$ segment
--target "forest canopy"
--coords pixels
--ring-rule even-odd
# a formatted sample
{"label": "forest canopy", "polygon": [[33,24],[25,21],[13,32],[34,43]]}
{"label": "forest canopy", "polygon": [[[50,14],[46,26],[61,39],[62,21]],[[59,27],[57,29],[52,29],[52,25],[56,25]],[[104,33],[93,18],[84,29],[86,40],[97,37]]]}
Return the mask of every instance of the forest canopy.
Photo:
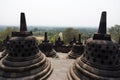
{"label": "forest canopy", "polygon": [[120,25],[116,25],[112,26],[109,30],[109,34],[110,33],[113,40],[118,41],[120,36]]}

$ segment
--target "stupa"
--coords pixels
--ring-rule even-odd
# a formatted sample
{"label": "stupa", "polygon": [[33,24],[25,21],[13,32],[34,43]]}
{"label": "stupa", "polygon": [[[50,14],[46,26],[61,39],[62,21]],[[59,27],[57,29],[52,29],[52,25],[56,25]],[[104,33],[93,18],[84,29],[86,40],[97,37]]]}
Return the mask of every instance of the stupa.
{"label": "stupa", "polygon": [[7,36],[3,41],[4,46],[7,46],[7,42],[8,43],[10,38],[8,34]]}
{"label": "stupa", "polygon": [[56,47],[60,47],[64,45],[64,43],[59,36],[58,40],[55,41],[55,45]]}
{"label": "stupa", "polygon": [[94,34],[93,38],[88,39],[86,42],[85,46],[85,50],[83,54],[76,60],[72,67],[70,67],[68,75],[68,79],[71,80],[120,80],[120,59],[119,48],[118,44],[111,41],[111,37],[110,35],[106,33],[106,12],[104,12],[106,11],[102,12],[102,14],[100,23],[98,31],[98,33]]}
{"label": "stupa", "polygon": [[51,73],[53,69],[50,62],[40,50],[39,50],[37,41],[35,37],[33,37],[32,32],[28,32],[27,29],[25,17],[25,14],[23,13],[21,13],[20,30],[20,32],[12,32],[12,35],[10,39],[9,40],[9,44],[7,44],[8,47],[6,48],[7,54],[7,55],[0,60],[0,80],[43,80],[47,78]]}
{"label": "stupa", "polygon": [[78,40],[75,45],[74,43],[73,46],[71,50],[68,54],[67,58],[71,58],[75,59],[81,56],[81,55],[84,51],[84,47],[81,42],[81,35],[79,34]]}
{"label": "stupa", "polygon": [[81,45],[82,44],[81,39],[81,34],[78,35],[78,41],[77,39],[76,44],[80,44]]}
{"label": "stupa", "polygon": [[9,40],[10,38],[8,34],[7,36],[3,41],[3,45],[1,46],[1,50],[3,47],[3,51],[2,49],[0,56],[0,59],[4,57],[7,53],[6,48],[8,47],[7,44],[9,44]]}
{"label": "stupa", "polygon": [[60,52],[64,52],[66,48],[66,47],[63,40],[61,40],[60,35],[56,41],[55,39],[55,45],[54,43],[53,48],[56,50],[54,51]]}
{"label": "stupa", "polygon": [[76,43],[76,37],[74,36],[72,40],[71,38],[71,42],[70,40],[69,44],[72,45]]}
{"label": "stupa", "polygon": [[57,55],[55,50],[53,48],[53,44],[49,42],[47,35],[47,32],[45,32],[45,36],[43,41],[42,42],[39,46],[39,49],[48,57],[58,58],[58,55]]}
{"label": "stupa", "polygon": [[118,44],[120,44],[120,38],[119,36]]}

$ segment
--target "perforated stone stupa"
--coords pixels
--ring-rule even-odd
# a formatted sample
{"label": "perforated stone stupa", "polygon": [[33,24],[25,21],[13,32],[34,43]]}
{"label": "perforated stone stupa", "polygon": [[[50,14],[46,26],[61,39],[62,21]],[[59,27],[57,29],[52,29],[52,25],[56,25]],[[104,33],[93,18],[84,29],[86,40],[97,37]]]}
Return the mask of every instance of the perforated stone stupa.
{"label": "perforated stone stupa", "polygon": [[35,37],[32,36],[32,32],[28,32],[27,29],[25,17],[24,13],[21,13],[20,30],[20,32],[12,32],[12,36],[9,40],[9,44],[6,45],[8,46],[6,50],[7,51],[7,55],[3,58],[1,59],[0,64],[0,80],[42,80],[47,78],[51,73],[53,69],[51,66],[51,65],[50,61],[46,59],[45,55],[39,50],[38,45],[38,44]]}
{"label": "perforated stone stupa", "polygon": [[55,47],[60,47],[64,45],[64,43],[61,39],[60,36],[55,42]]}
{"label": "perforated stone stupa", "polygon": [[9,46],[7,45],[9,42],[10,37],[8,35],[3,41],[3,45],[0,47],[4,49],[3,50],[1,53],[0,59],[4,57],[7,53],[6,48]]}
{"label": "perforated stone stupa", "polygon": [[76,37],[74,36],[72,40],[71,38],[71,42],[70,40],[69,44],[72,45],[76,43]]}
{"label": "perforated stone stupa", "polygon": [[68,53],[68,58],[74,58],[75,59],[81,56],[81,55],[84,51],[84,47],[81,42],[81,35],[79,33],[79,37],[77,42],[75,43],[77,44],[73,44],[72,50]]}
{"label": "perforated stone stupa", "polygon": [[58,55],[57,55],[55,50],[53,48],[53,44],[49,42],[47,35],[47,32],[45,32],[44,40],[42,42],[39,46],[40,50],[48,57],[53,57],[58,58]]}
{"label": "perforated stone stupa", "polygon": [[76,44],[80,44],[81,45],[82,44],[81,39],[81,34],[78,35],[78,41],[77,39]]}
{"label": "perforated stone stupa", "polygon": [[86,42],[85,46],[85,50],[83,54],[76,60],[73,66],[69,69],[68,78],[70,80],[120,80],[120,59],[119,48],[118,44],[111,41],[111,36],[108,34],[106,34],[106,12],[102,12],[101,20],[100,23],[98,31],[98,33],[94,34],[93,38],[88,39]]}
{"label": "perforated stone stupa", "polygon": [[4,46],[7,46],[7,44],[10,38],[8,34],[7,36],[3,41]]}

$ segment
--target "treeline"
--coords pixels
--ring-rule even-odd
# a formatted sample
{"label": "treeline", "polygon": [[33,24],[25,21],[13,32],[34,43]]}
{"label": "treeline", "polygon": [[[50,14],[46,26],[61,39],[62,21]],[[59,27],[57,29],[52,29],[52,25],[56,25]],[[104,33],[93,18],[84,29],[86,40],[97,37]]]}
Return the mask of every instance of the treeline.
{"label": "treeline", "polygon": [[[41,28],[43,29],[39,28],[36,28],[32,29],[33,34],[36,36],[44,36],[44,33],[47,32],[48,32],[48,36],[50,41],[53,43],[54,43],[56,39],[60,36],[63,40],[66,44],[69,43],[70,40],[74,38],[72,37],[76,37],[76,39],[78,39],[78,35],[81,34],[82,38],[82,42],[83,41],[87,39],[93,35],[93,33],[97,31],[97,29],[95,28],[58,28],[60,27],[56,28],[51,28],[47,27],[49,28]],[[60,35],[62,34],[62,38]]]}
{"label": "treeline", "polygon": [[[97,32],[97,28],[70,28],[56,27],[31,27],[33,28],[29,27],[28,26],[28,31],[32,31],[34,36],[44,36],[44,33],[47,32],[48,32],[48,36],[50,41],[54,43],[56,39],[60,36],[64,41],[65,43],[69,43],[70,39],[74,37],[76,37],[76,39],[78,38],[78,34],[81,34],[82,41],[83,41],[93,36],[94,33]],[[3,41],[6,37],[7,35],[11,36],[11,32],[15,31],[19,31],[19,28],[14,26],[12,26],[8,27],[4,28],[6,29],[0,30],[0,41]],[[118,40],[120,36],[120,25],[115,25],[108,29],[108,33],[110,33],[112,37],[112,38],[114,41],[118,41]]]}
{"label": "treeline", "polygon": [[18,27],[12,26],[10,27],[6,27],[5,29],[1,30],[0,31],[0,42],[2,42],[7,36],[11,36],[11,33],[14,31],[18,31],[19,30]]}

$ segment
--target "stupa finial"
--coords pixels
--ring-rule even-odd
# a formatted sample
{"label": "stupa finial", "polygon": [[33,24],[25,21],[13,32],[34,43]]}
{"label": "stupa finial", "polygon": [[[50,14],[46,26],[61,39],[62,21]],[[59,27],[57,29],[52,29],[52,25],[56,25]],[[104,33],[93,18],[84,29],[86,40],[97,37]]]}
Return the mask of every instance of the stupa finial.
{"label": "stupa finial", "polygon": [[58,38],[59,41],[61,41],[60,35]]}
{"label": "stupa finial", "polygon": [[105,34],[106,34],[106,11],[103,11],[101,17],[100,23],[99,26],[98,33]]}
{"label": "stupa finial", "polygon": [[79,43],[81,43],[81,35],[80,33],[78,39]]}
{"label": "stupa finial", "polygon": [[105,11],[103,11],[101,17],[100,23],[99,26],[98,33],[94,34],[93,39],[96,40],[109,40],[110,41],[111,40],[111,36],[110,35],[106,33],[107,29],[106,22],[107,24],[106,20],[106,16],[107,12]]}
{"label": "stupa finial", "polygon": [[22,11],[21,15],[20,24],[20,32],[23,31],[27,31],[26,21],[25,16],[25,15]]}
{"label": "stupa finial", "polygon": [[44,40],[47,41],[48,41],[47,31],[46,33],[45,31],[45,35]]}

